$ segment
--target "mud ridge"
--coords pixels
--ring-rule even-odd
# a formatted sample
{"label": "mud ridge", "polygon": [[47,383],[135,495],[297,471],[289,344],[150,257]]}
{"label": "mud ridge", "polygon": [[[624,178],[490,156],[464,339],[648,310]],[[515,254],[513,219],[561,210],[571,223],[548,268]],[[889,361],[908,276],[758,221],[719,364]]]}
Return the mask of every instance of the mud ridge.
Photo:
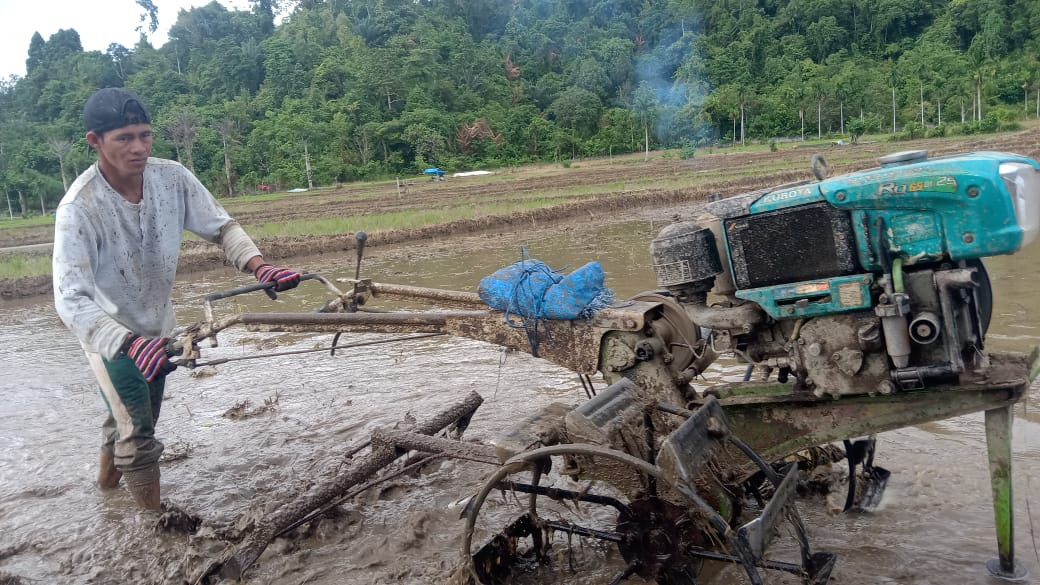
{"label": "mud ridge", "polygon": [[[601,222],[626,219],[622,212],[657,210],[704,201],[709,195],[724,197],[809,178],[808,169],[757,174],[753,177],[734,175],[734,169],[788,159],[795,154],[790,150],[781,152],[751,153],[734,152],[691,159],[658,159],[642,165],[602,166],[603,161],[592,161],[578,169],[540,169],[544,176],[520,177],[507,183],[458,185],[406,183],[411,192],[403,199],[390,183],[374,191],[350,187],[314,191],[288,208],[241,210],[232,214],[243,224],[249,224],[321,216],[362,216],[375,210],[416,209],[416,197],[421,197],[420,208],[441,208],[468,204],[471,198],[513,198],[529,192],[586,184],[622,183],[651,174],[663,176],[726,169],[732,179],[705,186],[674,189],[624,189],[607,192],[585,199],[516,213],[491,215],[416,228],[369,232],[368,246],[375,246],[473,235],[496,230],[519,232],[527,228],[587,220]],[[926,148],[933,157],[975,150],[995,150],[1019,153],[1036,159],[1040,153],[1035,130],[982,138],[975,137],[941,141],[924,141],[895,144],[866,144],[826,153],[828,157],[849,159],[830,166],[831,176],[876,166],[877,154],[901,149]],[[273,237],[256,241],[268,260],[287,261],[298,257],[354,251],[356,242],[353,232],[333,235]],[[226,263],[221,249],[203,241],[188,241],[183,244],[178,270],[181,274],[211,269]],[[0,279],[0,302],[52,294],[51,275]],[[28,228],[0,236],[0,242],[9,245],[44,242],[51,236],[50,231]]]}
{"label": "mud ridge", "polygon": [[[469,235],[497,229],[521,230],[525,228],[592,217],[597,213],[617,212],[638,208],[648,209],[663,208],[705,200],[712,194],[730,196],[744,191],[790,181],[805,174],[800,172],[786,172],[766,176],[757,181],[758,185],[742,180],[717,185],[710,189],[646,190],[603,195],[590,199],[516,213],[478,217],[418,228],[369,233],[368,246],[376,246],[430,239]],[[303,236],[260,240],[258,244],[262,250],[271,250],[275,253],[265,252],[265,258],[282,260],[296,257],[353,250],[357,244],[353,233],[330,236]],[[220,260],[221,252],[214,249],[214,257]],[[184,267],[189,272],[193,267]]]}
{"label": "mud ridge", "polygon": [[47,295],[52,294],[53,290],[52,280],[52,276],[48,274],[19,278],[8,278],[0,279],[0,299],[11,299]]}
{"label": "mud ridge", "polygon": [[[491,215],[417,228],[381,231],[369,233],[368,246],[375,246],[476,234],[484,231],[505,229],[519,231],[527,227],[592,218],[602,221],[595,213],[614,213],[634,209],[664,208],[706,200],[710,194],[724,197],[805,178],[805,171],[784,171],[759,176],[752,181],[745,178],[714,184],[711,188],[669,189],[654,189],[608,193],[585,200],[509,214]],[[279,237],[261,239],[256,242],[268,260],[284,261],[303,256],[338,253],[355,249],[356,241],[353,233],[332,235]],[[179,274],[211,269],[226,262],[220,247],[202,241],[187,241],[182,244],[182,251],[178,267]],[[0,279],[0,299],[14,299],[53,294],[51,275],[13,279]]]}

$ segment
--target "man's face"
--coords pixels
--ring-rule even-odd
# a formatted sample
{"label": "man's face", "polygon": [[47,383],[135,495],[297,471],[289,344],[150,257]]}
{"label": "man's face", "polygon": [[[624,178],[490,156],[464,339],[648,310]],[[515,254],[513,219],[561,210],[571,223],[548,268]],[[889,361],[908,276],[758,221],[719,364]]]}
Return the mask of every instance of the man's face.
{"label": "man's face", "polygon": [[100,163],[104,172],[113,174],[121,178],[143,174],[152,146],[153,139],[151,124],[133,124],[105,132],[102,136],[90,130],[86,136],[87,142],[97,150]]}

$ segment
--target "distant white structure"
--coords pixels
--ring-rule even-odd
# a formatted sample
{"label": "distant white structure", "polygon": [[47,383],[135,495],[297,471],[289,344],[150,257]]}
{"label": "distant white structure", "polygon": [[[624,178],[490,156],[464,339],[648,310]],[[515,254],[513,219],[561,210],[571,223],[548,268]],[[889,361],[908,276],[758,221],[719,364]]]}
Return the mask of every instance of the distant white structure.
{"label": "distant white structure", "polygon": [[484,170],[477,170],[475,171],[461,172],[457,172],[452,175],[454,177],[465,177],[476,176],[489,175],[494,173]]}

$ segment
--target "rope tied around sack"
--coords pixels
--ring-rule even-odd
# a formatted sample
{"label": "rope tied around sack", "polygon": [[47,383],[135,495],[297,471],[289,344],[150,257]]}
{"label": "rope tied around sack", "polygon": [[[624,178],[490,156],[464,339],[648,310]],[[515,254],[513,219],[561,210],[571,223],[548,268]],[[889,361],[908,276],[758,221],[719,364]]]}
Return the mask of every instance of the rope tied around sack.
{"label": "rope tied around sack", "polygon": [[[534,357],[539,357],[538,351],[539,339],[538,328],[539,324],[544,318],[544,300],[549,287],[544,288],[539,295],[533,288],[530,277],[535,274],[542,274],[557,282],[557,272],[544,263],[531,261],[525,246],[522,246],[520,263],[522,268],[520,276],[513,289],[509,304],[505,311],[505,320],[507,325],[514,328],[524,328]],[[537,299],[533,312],[524,312],[519,301],[521,288],[526,286],[530,296]],[[521,321],[518,325],[510,318],[513,313],[519,315]]]}
{"label": "rope tied around sack", "polygon": [[[613,292],[604,286],[602,269],[598,262],[589,263],[568,275],[552,268],[543,262],[529,257],[525,246],[521,246],[521,260],[482,279],[480,286],[480,296],[491,306],[505,312],[506,323],[511,327],[524,329],[530,343],[532,355],[537,357],[540,337],[550,335],[544,325],[544,320],[568,320],[589,318],[597,311],[613,303]],[[519,323],[513,318],[514,314],[519,317]]]}

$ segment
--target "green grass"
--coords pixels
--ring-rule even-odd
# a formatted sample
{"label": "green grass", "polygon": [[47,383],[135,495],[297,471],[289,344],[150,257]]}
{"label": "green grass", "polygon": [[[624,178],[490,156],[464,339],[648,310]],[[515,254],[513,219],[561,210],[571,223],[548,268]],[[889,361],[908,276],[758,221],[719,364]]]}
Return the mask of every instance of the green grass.
{"label": "green grass", "polygon": [[0,216],[0,230],[9,229],[38,227],[48,225],[53,225],[54,219],[49,215],[33,215],[25,219],[18,217],[12,219],[6,215]]}
{"label": "green grass", "polygon": [[415,228],[442,222],[447,222],[474,216],[473,207],[466,206],[458,208],[441,210],[420,210],[347,217],[330,217],[273,222],[247,226],[247,231],[255,240],[269,237],[315,235],[331,235],[355,232],[359,230],[366,231],[377,231],[398,228]]}
{"label": "green grass", "polygon": [[0,278],[17,278],[50,274],[51,272],[51,258],[49,254],[40,254],[38,255],[22,255],[0,256]]}

